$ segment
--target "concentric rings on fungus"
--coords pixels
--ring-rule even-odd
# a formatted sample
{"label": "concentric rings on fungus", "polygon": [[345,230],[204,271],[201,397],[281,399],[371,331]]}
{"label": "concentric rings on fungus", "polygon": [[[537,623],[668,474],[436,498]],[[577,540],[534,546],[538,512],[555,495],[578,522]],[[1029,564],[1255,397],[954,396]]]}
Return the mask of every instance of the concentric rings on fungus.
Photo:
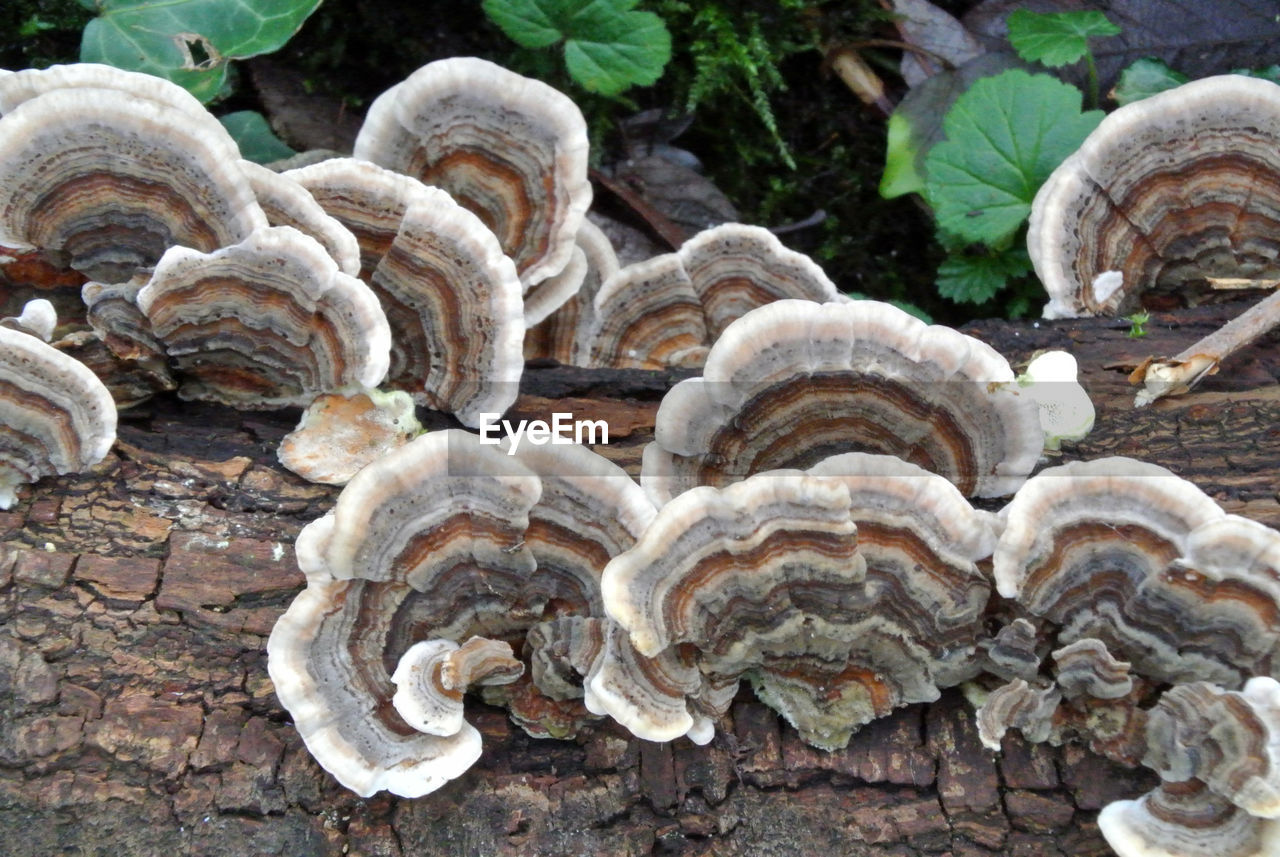
{"label": "concentric rings on fungus", "polygon": [[[526,290],[561,272],[569,262],[576,235],[593,196],[587,175],[588,140],[585,120],[574,101],[551,87],[476,57],[456,57],[429,63],[375,99],[354,144],[354,157],[371,161],[443,189],[476,215],[497,235],[504,252],[512,258]],[[549,301],[548,313],[578,288],[573,282],[557,300]]]}
{"label": "concentric rings on fungus", "polygon": [[[478,676],[485,699],[511,707],[513,717],[532,734],[573,734],[577,724],[592,718],[572,692],[563,692],[574,671],[593,664],[527,643],[532,629],[577,622],[589,636],[594,623],[604,623],[597,580],[607,558],[629,546],[654,512],[637,485],[622,471],[585,448],[556,445],[508,456],[502,447],[483,444],[476,435],[452,430],[428,433],[366,466],[346,486],[331,513],[307,526],[297,541],[297,557],[309,583],[275,627],[268,645],[269,669],[278,695],[317,761],[344,785],[366,796],[384,787],[404,796],[423,795],[464,771],[479,754],[479,735],[461,719],[461,694]],[[520,677],[510,653],[533,645],[532,659],[555,673],[546,691]],[[441,734],[424,735],[408,723],[396,703],[395,673],[400,666],[402,683],[418,686],[401,694],[415,726]]]}
{"label": "concentric rings on fungus", "polygon": [[239,151],[221,124],[206,112],[196,113],[159,100],[137,97],[119,89],[86,86],[54,89],[22,101],[0,119],[0,245],[19,250],[37,249],[66,253],[72,267],[103,283],[125,282],[139,270],[153,265],[168,247],[180,245],[206,252],[240,241],[268,222],[238,165]]}
{"label": "concentric rings on fungus", "polygon": [[106,387],[86,366],[42,341],[34,333],[0,325],[0,509],[9,509],[16,500],[16,487],[49,475],[85,470],[105,457],[116,438],[116,407]]}
{"label": "concentric rings on fungus", "polygon": [[893,306],[873,301],[822,303],[785,299],[756,309],[729,326],[710,350],[702,377],[679,382],[665,396],[655,420],[655,441],[645,449],[641,482],[657,503],[697,485],[721,486],[766,469],[809,466],[838,452],[857,451],[894,455],[950,479],[966,496],[997,496],[1015,491],[1036,464],[1045,442],[1034,397],[1020,395],[1007,361],[988,346],[949,328],[927,325]]}
{"label": "concentric rings on fungus", "polygon": [[994,552],[993,569],[999,593],[1058,626],[1053,644],[1060,647],[1089,637],[1102,642],[1112,657],[1129,662],[1133,673],[1158,682],[1181,683],[1207,681],[1236,690],[1252,675],[1273,675],[1280,667],[1280,532],[1226,513],[1197,487],[1154,464],[1116,457],[1047,468],[1028,481],[1001,513],[1006,525]]}
{"label": "concentric rings on fungus", "polygon": [[1209,278],[1274,278],[1280,276],[1280,174],[1280,86],[1265,80],[1235,74],[1201,79],[1121,107],[1106,117],[1074,153],[1053,172],[1033,200],[1027,244],[1035,270],[1050,296],[1043,315],[1048,318],[1125,314],[1145,305],[1166,306],[1203,300],[1213,293]]}

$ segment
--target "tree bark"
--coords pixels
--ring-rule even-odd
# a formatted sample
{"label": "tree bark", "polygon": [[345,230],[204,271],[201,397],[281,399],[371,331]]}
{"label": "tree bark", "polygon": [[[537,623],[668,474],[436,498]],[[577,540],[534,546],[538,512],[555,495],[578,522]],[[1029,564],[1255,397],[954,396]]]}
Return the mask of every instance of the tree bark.
{"label": "tree bark", "polygon": [[[301,527],[330,508],[337,490],[304,483],[275,463],[274,448],[296,419],[295,413],[246,413],[163,398],[122,417],[117,446],[94,472],[41,481],[0,522],[0,840],[24,854],[685,855],[1102,855],[1110,853],[1095,827],[1096,810],[1110,800],[1140,794],[1155,782],[1148,773],[1120,768],[1078,747],[1031,746],[1013,734],[999,756],[982,750],[968,703],[953,691],[931,706],[911,706],[860,731],[846,751],[828,754],[806,747],[778,717],[743,691],[717,739],[708,747],[641,742],[605,723],[572,741],[531,740],[497,710],[476,703],[468,715],[486,737],[482,761],[462,778],[421,799],[356,798],[313,763],[274,697],[265,666],[265,635],[304,582],[294,563],[293,542]],[[1064,449],[1061,460],[1123,454],[1155,461],[1196,482],[1230,511],[1280,526],[1280,390],[1275,383],[1277,335],[1241,353],[1193,394],[1135,412],[1125,374],[1150,353],[1173,354],[1236,310],[1213,307],[1154,317],[1146,338],[1129,339],[1127,323],[1101,320],[979,323],[969,329],[1017,363],[1039,348],[1067,347],[1082,361],[1082,379],[1099,408],[1093,435]],[[603,452],[635,472],[659,402],[675,374],[531,367],[515,415],[528,418],[571,409],[578,418],[607,419],[613,434]]]}

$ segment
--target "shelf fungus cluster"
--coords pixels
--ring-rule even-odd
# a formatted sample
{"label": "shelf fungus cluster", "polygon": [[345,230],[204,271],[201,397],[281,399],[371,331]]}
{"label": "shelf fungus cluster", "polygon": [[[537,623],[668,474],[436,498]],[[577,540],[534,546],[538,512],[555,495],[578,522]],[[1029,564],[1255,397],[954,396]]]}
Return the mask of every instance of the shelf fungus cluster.
{"label": "shelf fungus cluster", "polygon": [[[465,771],[480,754],[480,734],[461,717],[461,698],[468,686],[481,686],[487,699],[509,705],[515,718],[534,734],[566,736],[593,716],[582,706],[582,680],[576,670],[590,671],[604,631],[599,576],[608,559],[630,547],[655,513],[640,489],[624,472],[584,448],[556,446],[511,455],[462,430],[428,433],[365,467],[347,484],[331,513],[304,528],[296,552],[308,584],[276,625],[268,644],[269,670],[278,695],[315,758],[344,785],[366,796],[383,788],[408,797],[426,794]],[[531,678],[523,675],[526,661],[538,665]]]}
{"label": "shelf fungus cluster", "polygon": [[32,301],[19,316],[0,320],[0,509],[9,509],[16,500],[16,486],[36,481],[43,476],[86,470],[104,458],[115,440],[117,408],[105,386],[87,367],[43,341],[53,329],[52,309],[46,301]]}
{"label": "shelf fungus cluster", "polygon": [[1280,532],[1225,512],[1197,488],[1161,467],[1129,459],[1112,458],[1048,468],[1029,480],[1000,514],[1004,526],[991,560],[997,591],[1026,612],[1019,631],[1008,636],[1002,660],[1018,667],[1001,675],[1010,681],[988,694],[977,716],[983,741],[996,750],[1005,731],[1014,727],[1034,741],[1084,740],[1094,750],[1126,764],[1147,766],[1159,774],[1162,786],[1141,799],[1109,805],[1099,823],[1120,857],[1154,854],[1265,857],[1280,844],[1280,665]]}
{"label": "shelf fungus cluster", "polygon": [[857,728],[907,703],[937,700],[940,691],[977,675],[976,649],[990,588],[975,562],[991,552],[995,536],[991,516],[974,510],[947,480],[891,457],[853,453],[823,462],[813,470],[764,472],[722,489],[702,486],[684,493],[665,505],[634,547],[610,561],[603,574],[606,609],[624,633],[610,635],[602,668],[590,679],[589,698],[640,737],[664,741],[682,735],[705,743],[746,677],[762,700],[783,714],[806,742],[825,749],[843,748]]}
{"label": "shelf fungus cluster", "polygon": [[806,256],[783,246],[776,236],[762,227],[731,223],[706,229],[685,242],[678,251],[629,265],[608,276],[594,296],[589,315],[579,319],[576,359],[587,366],[652,369],[701,366],[707,358],[708,349],[732,322],[754,309],[782,299],[801,299],[822,303],[843,298],[818,265]]}
{"label": "shelf fungus cluster", "polygon": [[386,385],[406,391],[431,408],[455,414],[466,425],[477,426],[480,412],[504,412],[514,400],[523,366],[522,351],[524,328],[521,288],[513,261],[504,254],[495,235],[475,216],[444,191],[366,161],[339,158],[288,171],[284,175],[307,189],[327,213],[356,235],[362,274],[382,305],[391,328],[391,360]]}
{"label": "shelf fungus cluster", "polygon": [[663,400],[656,418],[655,440],[644,452],[642,484],[659,503],[697,485],[721,486],[759,471],[781,468],[805,468],[835,453],[855,451],[894,455],[950,479],[967,496],[999,496],[1011,493],[1028,477],[1046,445],[1037,400],[1021,390],[1007,361],[986,344],[946,327],[930,326],[890,305],[872,301],[818,302],[784,299],[753,310],[728,326],[709,352],[702,376],[677,383]]}

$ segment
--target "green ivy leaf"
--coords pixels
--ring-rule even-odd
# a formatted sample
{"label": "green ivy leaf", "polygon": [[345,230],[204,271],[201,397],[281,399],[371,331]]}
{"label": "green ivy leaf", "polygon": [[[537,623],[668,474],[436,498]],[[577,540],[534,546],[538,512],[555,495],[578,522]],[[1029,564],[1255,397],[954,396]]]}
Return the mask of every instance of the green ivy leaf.
{"label": "green ivy leaf", "polygon": [[1016,247],[999,253],[983,254],[951,253],[940,266],[937,273],[936,284],[940,295],[955,302],[981,304],[991,300],[1014,278],[1024,276],[1031,271],[1031,263],[1025,248]]}
{"label": "green ivy leaf", "polygon": [[1111,92],[1111,97],[1121,106],[1141,100],[1155,94],[1174,88],[1187,82],[1189,77],[1174,70],[1162,61],[1154,58],[1145,58],[1137,60],[1122,71],[1116,85]]}
{"label": "green ivy leaf", "polygon": [[1040,62],[1049,67],[1059,67],[1079,61],[1088,53],[1088,39],[1093,37],[1115,36],[1122,30],[1109,21],[1102,12],[1094,11],[1079,11],[1039,14],[1021,8],[1010,14],[1007,20],[1009,41],[1022,58],[1034,62]]}
{"label": "green ivy leaf", "polygon": [[631,86],[652,84],[659,78],[671,54],[671,37],[662,19],[655,13],[635,10],[636,0],[483,0],[482,9],[513,41],[528,48],[545,48],[563,40],[566,65],[571,76],[588,90],[608,95],[616,95]]}
{"label": "green ivy leaf", "polygon": [[260,164],[264,164],[290,157],[297,153],[282,141],[271,129],[265,117],[257,111],[245,110],[222,115],[219,120],[237,143],[244,158]]}
{"label": "green ivy leaf", "polygon": [[100,14],[83,29],[80,57],[81,61],[106,63],[121,68],[153,74],[180,84],[206,103],[218,94],[227,74],[227,62],[278,50],[301,26],[321,0],[98,0],[94,7]]}
{"label": "green ivy leaf", "polygon": [[933,208],[940,228],[967,242],[981,242],[993,247],[1009,240],[1027,218],[1034,195],[1055,167],[1074,151],[1103,118],[1102,111],[1081,112],[1081,91],[1048,76],[1013,70],[976,82],[949,110],[942,126],[947,140],[933,147],[926,158],[926,197]]}

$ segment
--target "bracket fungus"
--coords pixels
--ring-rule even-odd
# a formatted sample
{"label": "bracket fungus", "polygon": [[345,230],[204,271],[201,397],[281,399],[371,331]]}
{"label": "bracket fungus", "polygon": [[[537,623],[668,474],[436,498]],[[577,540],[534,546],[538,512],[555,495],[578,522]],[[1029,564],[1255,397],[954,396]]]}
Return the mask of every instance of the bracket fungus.
{"label": "bracket fungus", "polygon": [[[561,272],[567,265],[592,194],[587,175],[588,140],[585,119],[570,98],[545,84],[474,57],[457,57],[429,63],[378,97],[370,107],[354,145],[354,156],[385,166],[443,189],[476,215],[497,235],[503,249],[514,261],[525,290]],[[570,284],[550,308],[567,299],[578,284]]]}
{"label": "bracket fungus", "polygon": [[1124,458],[1107,458],[1047,468],[1029,480],[1001,512],[1005,525],[993,555],[993,573],[1000,594],[1058,625],[1057,645],[1089,638],[1101,641],[1112,655],[1130,663],[1134,673],[1159,682],[1183,683],[1202,680],[1237,689],[1249,676],[1273,674],[1280,666],[1280,534],[1252,521],[1227,514],[1197,487],[1159,466]]}
{"label": "bracket fungus", "polygon": [[326,211],[354,233],[360,246],[362,274],[381,302],[391,328],[391,362],[386,384],[409,392],[432,408],[453,413],[466,425],[478,426],[480,413],[505,411],[515,399],[523,366],[524,320],[520,286],[514,265],[482,222],[443,191],[370,163],[349,159],[334,159],[284,173],[307,189]]}
{"label": "bracket fungus", "polygon": [[767,469],[808,466],[838,452],[859,451],[895,455],[951,479],[967,496],[1000,496],[1020,486],[1040,458],[1045,442],[1035,399],[1020,394],[1007,361],[984,343],[943,326],[930,326],[892,306],[873,301],[822,303],[785,299],[757,308],[729,326],[711,349],[702,376],[680,382],[664,397],[656,418],[655,439],[644,451],[642,484],[659,503],[697,484],[721,485]]}
{"label": "bracket fungus", "polygon": [[248,160],[241,160],[238,165],[247,178],[268,221],[273,226],[291,226],[319,241],[345,275],[358,276],[360,272],[360,251],[355,236],[335,218],[330,216],[305,188],[289,177]]}
{"label": "bracket fungus", "polygon": [[1118,857],[1273,857],[1280,849],[1280,822],[1255,818],[1211,791],[1204,783],[1193,779],[1183,782],[1166,782],[1137,800],[1115,801],[1104,807],[1098,817],[1098,826]]}
{"label": "bracket fungus", "polygon": [[1275,155],[1280,144],[1280,86],[1258,78],[1226,75],[1197,80],[1122,107],[1105,118],[1076,151],[1055,170],[1034,198],[1027,241],[1034,266],[1050,297],[1043,314],[1048,318],[1125,314],[1144,304],[1208,298],[1214,278],[1274,278],[1280,275],[1280,243],[1275,238],[1280,220],[1280,166]]}
{"label": "bracket fungus", "polygon": [[751,310],[778,300],[795,299],[829,303],[843,298],[819,266],[803,254],[786,248],[773,233],[762,227],[731,223],[706,229],[686,241],[677,251],[623,267],[601,285],[592,307],[592,320],[586,336],[588,365],[627,368],[665,368],[669,366],[699,366],[705,361],[707,348],[724,332],[728,325]]}
{"label": "bracket fungus", "polygon": [[609,562],[602,581],[607,611],[627,633],[608,637],[603,667],[589,679],[589,700],[641,737],[663,741],[682,734],[706,741],[744,676],[753,683],[761,699],[782,713],[807,742],[827,750],[844,747],[855,729],[905,703],[937,700],[940,688],[965,681],[978,673],[977,642],[990,589],[974,561],[989,554],[995,539],[989,514],[974,511],[954,487],[943,478],[889,457],[851,454],[806,473],[781,471],[759,474],[722,489],[696,487],[666,504],[634,548]]}
{"label": "bracket fungus", "polygon": [[157,263],[149,283],[137,293],[137,304],[182,380],[180,396],[248,407],[304,406],[321,393],[376,386],[387,373],[391,331],[373,293],[361,281],[339,271],[337,264],[316,240],[288,226],[261,228],[243,241],[206,254],[183,247],[171,247]]}
{"label": "bracket fungus", "polygon": [[[384,787],[404,796],[423,795],[464,771],[479,754],[479,734],[457,718],[457,701],[467,680],[446,674],[463,657],[484,681],[515,679],[516,665],[506,654],[521,649],[529,630],[540,624],[578,617],[603,621],[597,576],[609,556],[628,547],[654,512],[637,485],[619,469],[584,448],[557,446],[511,456],[471,434],[451,429],[424,435],[366,466],[347,484],[331,513],[307,526],[297,541],[297,557],[309,583],[279,621],[268,643],[269,669],[279,697],[317,761],[346,786],[366,796]],[[450,698],[448,722],[434,714],[410,724],[397,707],[394,673],[403,665],[402,679],[426,662],[407,654],[422,641],[435,641],[425,654],[438,657],[441,693]],[[512,715],[528,729],[545,716],[551,727],[534,732],[545,735],[576,717],[590,719],[579,701],[570,703],[579,712],[539,711],[529,691],[512,696],[522,679],[513,684],[484,686],[486,699],[513,706]],[[407,693],[404,710],[441,712],[441,698]],[[434,731],[458,730],[446,735],[418,731],[429,720]],[[466,642],[472,636],[486,638],[465,654]],[[542,697],[553,710],[556,698]]]}
{"label": "bracket fungus", "polygon": [[472,685],[502,685],[516,681],[524,671],[524,664],[514,657],[509,643],[473,636],[461,645],[451,640],[426,640],[415,643],[401,657],[390,679],[397,687],[392,699],[393,706],[405,722],[420,732],[447,737],[460,731],[464,724],[463,694]]}
{"label": "bracket fungus", "polygon": [[9,509],[16,500],[17,485],[33,482],[46,475],[63,474],[87,469],[103,459],[116,439],[116,407],[106,387],[86,366],[42,341],[35,333],[0,325],[0,509]]}
{"label": "bracket fungus", "polygon": [[219,122],[205,111],[196,112],[155,98],[135,96],[119,88],[87,86],[57,87],[22,101],[0,119],[0,245],[19,250],[33,249],[65,253],[73,267],[102,282],[122,282],[157,261],[167,247],[181,245],[205,252],[237,242],[268,222],[239,166],[239,150]]}
{"label": "bracket fungus", "polygon": [[586,365],[594,300],[602,284],[620,268],[616,253],[608,236],[591,220],[584,219],[576,238],[577,249],[585,266],[577,291],[543,320],[530,327],[526,333],[524,351],[526,360],[541,358],[553,359],[565,365]]}

